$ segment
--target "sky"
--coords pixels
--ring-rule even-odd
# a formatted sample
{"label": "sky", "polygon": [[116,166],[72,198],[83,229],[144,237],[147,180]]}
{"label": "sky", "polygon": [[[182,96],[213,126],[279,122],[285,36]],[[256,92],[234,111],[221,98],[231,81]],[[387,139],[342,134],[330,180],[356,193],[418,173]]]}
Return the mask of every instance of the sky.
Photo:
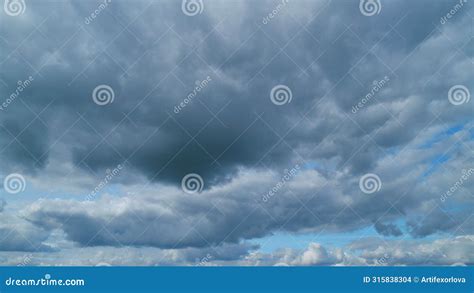
{"label": "sky", "polygon": [[286,0],[270,1],[230,0],[138,1],[116,0],[94,1],[4,0],[0,24],[0,265],[119,265],[146,266],[165,265],[266,266],[335,265],[474,265],[474,101],[469,101],[474,90],[474,10],[472,1],[391,0]]}

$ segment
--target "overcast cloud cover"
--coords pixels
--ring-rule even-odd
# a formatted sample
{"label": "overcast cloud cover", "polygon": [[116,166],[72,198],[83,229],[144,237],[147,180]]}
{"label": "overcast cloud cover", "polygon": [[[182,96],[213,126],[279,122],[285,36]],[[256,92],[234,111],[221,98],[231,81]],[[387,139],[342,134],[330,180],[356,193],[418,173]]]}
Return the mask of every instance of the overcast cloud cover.
{"label": "overcast cloud cover", "polygon": [[[280,1],[20,1],[6,0],[0,19],[0,174],[3,187],[0,191],[0,264],[7,265],[472,265],[474,261],[474,102],[469,100],[474,89],[474,10],[472,1],[377,1],[296,0]],[[286,97],[275,94],[283,87]],[[105,88],[109,96],[97,94]],[[194,180],[182,185],[190,175]]]}

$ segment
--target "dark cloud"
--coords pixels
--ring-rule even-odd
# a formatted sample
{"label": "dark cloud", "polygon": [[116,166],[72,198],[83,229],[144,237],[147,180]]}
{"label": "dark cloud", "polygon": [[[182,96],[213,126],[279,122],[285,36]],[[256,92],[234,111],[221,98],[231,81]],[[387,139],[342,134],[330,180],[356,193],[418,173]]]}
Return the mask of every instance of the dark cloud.
{"label": "dark cloud", "polygon": [[396,225],[392,223],[384,224],[380,222],[376,222],[374,226],[377,232],[382,235],[387,236],[399,236],[403,234],[403,233]]}
{"label": "dark cloud", "polygon": [[[208,182],[208,187],[234,175],[239,166],[281,166],[301,154],[307,159],[336,159],[339,166],[347,163],[358,174],[373,168],[386,148],[407,144],[434,117],[424,110],[427,102],[445,98],[429,96],[429,88],[421,92],[418,85],[405,85],[411,77],[410,71],[420,62],[414,59],[418,53],[410,51],[418,46],[432,54],[444,54],[421,46],[434,28],[432,24],[449,5],[412,5],[408,16],[402,2],[388,5],[374,27],[373,19],[362,16],[353,3],[307,2],[307,9],[323,7],[325,12],[300,24],[297,19],[302,12],[300,5],[292,4],[268,25],[257,24],[275,3],[254,5],[234,3],[237,13],[230,19],[219,17],[224,8],[220,5],[206,5],[207,13],[198,19],[185,16],[173,1],[138,5],[130,12],[125,2],[110,3],[89,25],[82,22],[96,8],[95,3],[62,3],[60,15],[33,4],[27,17],[34,22],[45,20],[37,34],[25,39],[2,30],[9,42],[4,44],[4,52],[14,51],[4,62],[4,68],[16,67],[2,78],[8,86],[3,93],[13,90],[16,80],[34,74],[34,82],[8,110],[2,121],[3,130],[16,137],[23,130],[23,134],[2,153],[16,164],[28,169],[44,168],[52,145],[58,138],[71,154],[74,164],[86,170],[105,170],[125,161],[152,180],[177,184],[184,175],[191,172],[200,173]],[[425,95],[409,107],[397,112],[389,103],[378,121],[363,114],[354,116],[352,122],[343,116],[370,91],[372,80],[381,80],[386,75],[392,79],[367,107],[375,106],[384,101],[405,99],[409,95]],[[274,106],[269,99],[270,90],[277,84],[287,84],[293,91],[292,103],[283,107]],[[100,84],[108,84],[115,90],[115,101],[111,104],[100,108],[90,99],[94,88]],[[177,115],[173,111],[195,88],[195,81],[202,81],[208,77],[212,80]],[[329,153],[316,147],[333,136],[337,128],[337,136],[333,138],[338,148]],[[399,68],[395,73],[385,61],[384,54],[392,54]],[[326,113],[321,108],[331,99],[339,106]],[[242,16],[246,26],[237,30],[232,21]],[[48,109],[30,126],[26,127],[29,121],[49,104]],[[400,48],[394,38],[403,38],[410,47]],[[310,145],[313,152],[300,154],[296,150]],[[13,137],[3,132],[4,145],[8,145]],[[465,55],[453,56],[457,63],[464,62]],[[431,76],[432,68],[426,68],[426,80]],[[80,113],[85,121],[74,124]],[[11,18],[4,21],[9,24],[20,20]],[[17,51],[13,50],[20,41],[24,41]],[[417,23],[415,31],[411,23],[415,18]],[[60,21],[67,14],[70,22]],[[280,51],[281,47],[289,44],[288,49]],[[367,51],[374,45],[377,52]],[[460,83],[469,81],[466,75]],[[123,23],[130,23],[124,31]],[[338,116],[344,120],[330,119]],[[314,125],[305,127],[312,120]],[[388,29],[396,24],[396,30]]]}

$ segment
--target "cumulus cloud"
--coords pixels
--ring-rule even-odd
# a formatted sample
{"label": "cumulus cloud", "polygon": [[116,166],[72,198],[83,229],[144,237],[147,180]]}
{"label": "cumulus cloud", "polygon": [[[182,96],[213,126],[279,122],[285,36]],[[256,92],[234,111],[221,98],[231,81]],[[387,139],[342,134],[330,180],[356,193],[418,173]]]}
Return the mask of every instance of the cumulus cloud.
{"label": "cumulus cloud", "polygon": [[[360,191],[350,197],[344,193],[346,186],[338,186],[339,178],[345,175],[341,173],[329,181],[316,170],[301,170],[296,176],[276,189],[284,174],[262,171],[242,171],[230,182],[192,196],[179,189],[173,187],[157,186],[144,190],[142,194],[128,195],[119,197],[105,196],[97,201],[55,200],[42,199],[29,205],[21,212],[28,221],[45,230],[61,229],[68,238],[82,246],[110,245],[149,246],[164,248],[202,247],[224,243],[237,243],[242,240],[263,237],[277,231],[314,233],[335,232],[346,232],[370,226],[373,221],[376,231],[384,236],[399,236],[403,233],[395,224],[382,222],[383,219],[405,219],[407,228],[412,235],[419,237],[439,232],[465,233],[471,231],[468,212],[462,210],[456,214],[445,212],[435,203],[436,197],[425,201],[416,198],[418,190],[408,194],[405,200],[394,208],[386,201],[399,199],[397,194],[381,192],[378,199],[370,197]],[[455,225],[454,221],[446,218],[454,216],[459,220],[467,221],[465,227]],[[425,211],[426,215],[420,218],[419,211]],[[406,217],[401,217],[400,213],[405,213]]]}
{"label": "cumulus cloud", "polygon": [[362,240],[352,245],[353,249],[358,252],[361,257],[367,260],[369,264],[378,265],[450,265],[457,264],[472,265],[474,259],[474,255],[472,249],[474,238],[471,234],[449,238],[443,238],[432,241],[392,241],[386,242],[373,239],[368,239]]}
{"label": "cumulus cloud", "polygon": [[379,238],[365,238],[361,239],[341,248],[329,247],[325,247],[319,243],[312,242],[304,249],[285,249],[279,250],[273,253],[262,253],[256,252],[249,254],[241,263],[249,265],[295,265],[300,266],[331,265],[335,266],[348,265],[373,265],[377,266],[392,265],[472,265],[474,258],[472,247],[474,239],[472,235],[466,235],[449,238],[443,238],[432,241],[396,240],[385,241]]}
{"label": "cumulus cloud", "polygon": [[370,265],[374,266],[423,265],[472,265],[474,260],[472,249],[474,239],[472,235],[451,237],[430,241],[396,240],[385,241],[378,238],[363,238],[343,247],[326,246],[312,241],[305,249],[284,248],[270,253],[259,252],[257,246],[243,243],[238,245],[226,245],[212,248],[198,249],[170,249],[123,247],[88,247],[78,248],[70,247],[52,252],[0,252],[0,259],[4,265],[85,265],[93,266],[108,265],[137,265],[144,266],[167,265],[214,266],[231,265],[258,266],[353,266]]}

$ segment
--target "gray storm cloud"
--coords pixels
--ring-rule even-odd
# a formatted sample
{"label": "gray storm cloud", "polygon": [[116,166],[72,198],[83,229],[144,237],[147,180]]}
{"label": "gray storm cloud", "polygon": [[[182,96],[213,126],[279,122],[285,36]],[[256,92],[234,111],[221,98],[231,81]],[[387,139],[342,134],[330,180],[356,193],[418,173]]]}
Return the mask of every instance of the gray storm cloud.
{"label": "gray storm cloud", "polygon": [[[204,257],[211,250],[225,250],[233,261],[244,263],[328,264],[371,263],[385,254],[386,247],[378,247],[377,255],[364,257],[370,250],[344,256],[344,251],[313,244],[305,251],[289,250],[289,256],[252,253],[259,248],[246,242],[277,233],[346,233],[369,228],[385,238],[438,236],[472,245],[472,179],[456,185],[463,173],[473,167],[473,102],[456,105],[447,97],[453,85],[462,85],[474,92],[474,78],[471,28],[473,9],[467,5],[447,22],[439,22],[457,1],[385,1],[380,16],[366,17],[359,11],[358,1],[296,1],[279,8],[276,17],[262,21],[275,8],[279,1],[207,1],[201,15],[187,16],[176,1],[139,2],[113,1],[99,10],[96,2],[29,3],[23,16],[2,18],[0,29],[1,62],[0,103],[0,174],[23,173],[37,197],[23,205],[19,214],[0,203],[2,221],[0,250],[46,251],[57,234],[84,250],[122,247],[166,250],[164,258],[181,250],[185,259]],[[106,174],[120,164],[124,168],[112,181],[114,190],[107,189],[91,201],[84,200]],[[182,177],[197,172],[204,182],[203,192],[189,196],[180,189]],[[373,194],[361,192],[359,180],[366,173],[376,173],[381,181],[380,190]],[[291,92],[291,99],[279,106],[270,96],[274,87],[284,84]],[[288,181],[282,179],[283,173],[298,164],[302,169]],[[416,264],[402,255],[386,260],[394,264]],[[105,101],[94,95],[98,86],[110,90]],[[31,76],[33,80],[19,91],[19,82]],[[21,235],[31,235],[31,244],[22,244]],[[453,185],[457,189],[447,198],[440,200]],[[263,201],[262,197],[276,187],[277,192]],[[421,244],[406,244],[406,249],[419,249]],[[459,261],[452,254],[442,264]],[[432,244],[447,247],[447,239]],[[68,194],[81,194],[80,198]]]}

